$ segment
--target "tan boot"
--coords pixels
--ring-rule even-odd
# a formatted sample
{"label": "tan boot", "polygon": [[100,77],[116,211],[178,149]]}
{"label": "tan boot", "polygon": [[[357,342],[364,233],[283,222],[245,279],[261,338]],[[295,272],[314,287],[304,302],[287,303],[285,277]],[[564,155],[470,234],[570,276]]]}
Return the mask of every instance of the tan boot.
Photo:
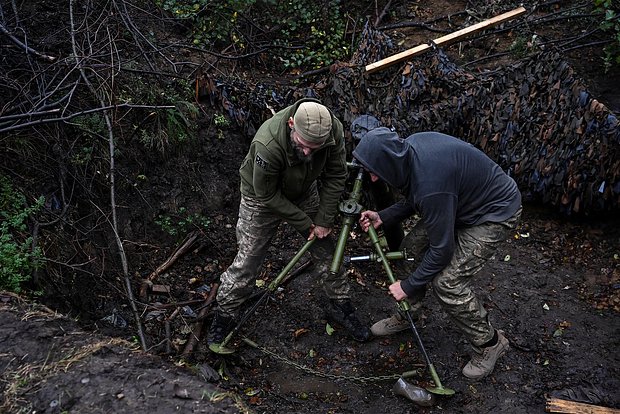
{"label": "tan boot", "polygon": [[492,373],[498,358],[504,354],[509,348],[509,342],[501,330],[498,330],[498,341],[495,346],[483,348],[474,347],[474,353],[471,359],[462,370],[463,375],[468,378],[476,380],[483,378]]}
{"label": "tan boot", "polygon": [[397,312],[391,316],[387,318],[381,320],[372,325],[370,329],[374,336],[386,336],[391,335],[404,330],[408,329],[410,325],[406,317]]}

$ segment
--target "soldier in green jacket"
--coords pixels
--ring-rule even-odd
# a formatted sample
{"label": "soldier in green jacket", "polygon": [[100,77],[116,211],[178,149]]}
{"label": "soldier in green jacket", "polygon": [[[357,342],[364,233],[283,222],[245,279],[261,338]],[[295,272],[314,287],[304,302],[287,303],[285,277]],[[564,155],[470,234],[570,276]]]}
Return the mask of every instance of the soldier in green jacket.
{"label": "soldier in green jacket", "polygon": [[366,341],[371,337],[370,330],[359,321],[350,300],[350,287],[343,271],[335,275],[328,271],[335,244],[330,236],[340,196],[344,188],[347,172],[343,126],[327,108],[314,99],[303,99],[279,112],[262,124],[251,143],[249,151],[240,168],[241,188],[241,199],[236,230],[238,252],[233,262],[220,277],[221,282],[217,296],[218,307],[207,337],[208,345],[219,345],[233,327],[241,313],[242,305],[253,291],[257,274],[279,225],[283,219],[309,240],[317,237],[310,251],[329,301],[327,317],[345,328],[355,340]]}

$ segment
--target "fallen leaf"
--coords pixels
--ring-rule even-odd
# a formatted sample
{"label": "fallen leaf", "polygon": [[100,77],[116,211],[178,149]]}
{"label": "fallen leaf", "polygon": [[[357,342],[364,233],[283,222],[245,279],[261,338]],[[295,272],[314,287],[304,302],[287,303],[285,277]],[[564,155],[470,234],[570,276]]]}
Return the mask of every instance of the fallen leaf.
{"label": "fallen leaf", "polygon": [[306,328],[299,328],[301,329],[297,329],[294,333],[294,337],[297,338],[303,334],[308,332],[310,331]]}
{"label": "fallen leaf", "polygon": [[260,389],[256,388],[248,388],[243,392],[248,396],[254,396],[259,394],[260,393]]}
{"label": "fallen leaf", "polygon": [[331,336],[335,330],[333,328],[328,322],[326,325],[326,333]]}

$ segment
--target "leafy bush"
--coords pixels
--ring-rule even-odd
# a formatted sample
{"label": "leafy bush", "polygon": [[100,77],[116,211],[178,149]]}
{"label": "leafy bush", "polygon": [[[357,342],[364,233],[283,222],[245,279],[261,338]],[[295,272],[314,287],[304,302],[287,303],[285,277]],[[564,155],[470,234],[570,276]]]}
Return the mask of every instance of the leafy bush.
{"label": "leafy bush", "polygon": [[156,0],[155,3],[163,9],[169,12],[175,17],[181,19],[186,19],[191,22],[193,27],[192,34],[194,45],[203,46],[220,41],[227,42],[232,39],[239,42],[239,37],[235,35],[235,29],[239,15],[239,13],[246,13],[256,2],[256,0],[225,0],[221,1],[203,0],[197,0],[190,2],[183,0]]}
{"label": "leafy bush", "polygon": [[172,217],[168,215],[159,215],[157,219],[155,219],[155,223],[159,225],[162,230],[172,236],[178,236],[185,235],[192,227],[200,229],[205,229],[210,225],[210,220],[206,217],[198,213],[189,214],[185,207],[181,207],[175,217]]}
{"label": "leafy bush", "polygon": [[195,135],[197,124],[193,121],[198,114],[198,108],[192,103],[180,100],[175,102],[175,108],[156,112],[152,112],[153,118],[152,126],[148,127],[144,123],[141,128],[140,142],[148,148],[153,148],[163,153],[167,147],[171,147],[189,142]]}
{"label": "leafy bush", "polygon": [[[249,42],[262,43],[267,42],[278,47],[272,50],[285,68],[291,69],[306,68],[320,68],[346,56],[350,51],[345,40],[347,19],[342,10],[342,0],[326,0],[317,2],[293,0],[286,1],[268,0],[226,0],[215,2],[208,0],[196,0],[192,2],[181,0],[156,0],[156,4],[177,18],[185,20],[191,23],[192,42],[197,46],[203,47],[233,44],[237,51],[247,50]],[[264,39],[259,39],[254,35],[247,34],[256,32],[257,27],[266,34]]]}
{"label": "leafy bush", "polygon": [[24,195],[16,191],[6,177],[0,175],[0,288],[20,293],[22,283],[30,279],[30,272],[39,265],[40,251],[31,251],[32,238],[25,235],[27,229],[26,222],[28,216],[41,209],[44,201],[43,197],[37,200],[35,205],[24,208],[27,204]]}
{"label": "leafy bush", "polygon": [[616,0],[593,0],[596,9],[604,13],[604,19],[600,24],[600,28],[604,31],[610,33],[612,37],[612,42],[605,47],[605,62],[604,62],[606,70],[610,69],[615,64],[620,64],[620,3]]}
{"label": "leafy bush", "polygon": [[279,35],[280,43],[284,46],[293,46],[303,40],[305,48],[297,49],[283,55],[281,59],[285,67],[292,68],[304,67],[319,68],[327,65],[346,56],[350,52],[345,40],[346,22],[342,14],[339,1],[315,2],[293,1],[289,2],[276,2],[276,15],[287,16]]}

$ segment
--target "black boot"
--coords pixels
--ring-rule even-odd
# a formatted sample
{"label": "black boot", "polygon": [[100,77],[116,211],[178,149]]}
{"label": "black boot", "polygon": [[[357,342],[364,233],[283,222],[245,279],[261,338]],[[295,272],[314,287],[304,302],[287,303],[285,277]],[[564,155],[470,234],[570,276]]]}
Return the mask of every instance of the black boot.
{"label": "black boot", "polygon": [[235,321],[234,317],[225,313],[220,310],[217,310],[214,317],[209,329],[207,336],[207,343],[209,346],[213,345],[217,345],[221,344],[232,329]]}
{"label": "black boot", "polygon": [[327,319],[336,323],[344,327],[355,340],[361,342],[367,342],[371,337],[371,333],[370,329],[362,324],[355,314],[355,309],[350,300],[346,299],[342,300],[338,300],[330,299],[330,309],[327,315]]}

